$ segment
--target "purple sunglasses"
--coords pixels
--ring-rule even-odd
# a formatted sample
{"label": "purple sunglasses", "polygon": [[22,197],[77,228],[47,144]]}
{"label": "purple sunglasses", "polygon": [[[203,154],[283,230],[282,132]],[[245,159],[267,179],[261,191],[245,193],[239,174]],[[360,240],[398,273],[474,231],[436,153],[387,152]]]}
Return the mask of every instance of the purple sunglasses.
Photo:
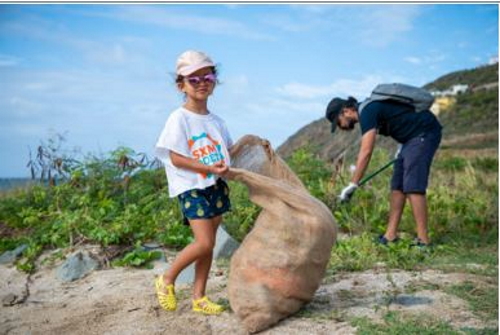
{"label": "purple sunglasses", "polygon": [[201,82],[208,83],[212,84],[216,82],[216,75],[212,73],[207,74],[202,76],[190,76],[185,78],[192,86],[196,86],[200,84]]}

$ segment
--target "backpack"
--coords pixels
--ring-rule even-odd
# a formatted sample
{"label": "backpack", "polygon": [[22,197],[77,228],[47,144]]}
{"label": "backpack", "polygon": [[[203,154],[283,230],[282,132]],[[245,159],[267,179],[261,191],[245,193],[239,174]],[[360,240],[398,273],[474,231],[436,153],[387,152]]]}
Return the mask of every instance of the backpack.
{"label": "backpack", "polygon": [[375,101],[392,100],[408,104],[414,107],[415,112],[421,112],[419,111],[429,110],[434,102],[434,96],[424,89],[405,84],[397,83],[390,83],[388,84],[379,84],[373,90],[369,98],[362,102],[358,108],[358,112],[361,113],[363,108],[371,102]]}

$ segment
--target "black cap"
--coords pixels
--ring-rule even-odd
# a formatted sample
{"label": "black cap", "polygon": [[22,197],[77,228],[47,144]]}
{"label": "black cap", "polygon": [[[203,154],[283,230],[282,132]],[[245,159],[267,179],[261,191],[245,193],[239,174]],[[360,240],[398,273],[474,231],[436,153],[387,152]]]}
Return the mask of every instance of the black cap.
{"label": "black cap", "polygon": [[331,130],[332,134],[335,130],[337,125],[337,119],[339,115],[343,108],[344,107],[346,106],[348,101],[344,99],[339,98],[335,98],[330,101],[330,102],[327,107],[325,116],[331,123]]}

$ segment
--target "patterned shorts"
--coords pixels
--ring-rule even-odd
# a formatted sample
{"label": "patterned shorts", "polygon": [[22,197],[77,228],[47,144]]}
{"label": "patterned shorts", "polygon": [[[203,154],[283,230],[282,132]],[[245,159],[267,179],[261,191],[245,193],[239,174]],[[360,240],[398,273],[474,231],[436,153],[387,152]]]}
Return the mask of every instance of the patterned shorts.
{"label": "patterned shorts", "polygon": [[187,191],[179,195],[178,197],[184,218],[184,224],[189,225],[189,220],[198,219],[206,219],[215,217],[223,214],[231,210],[231,206],[229,196],[229,188],[225,181],[219,178],[215,184],[205,189],[195,189]]}

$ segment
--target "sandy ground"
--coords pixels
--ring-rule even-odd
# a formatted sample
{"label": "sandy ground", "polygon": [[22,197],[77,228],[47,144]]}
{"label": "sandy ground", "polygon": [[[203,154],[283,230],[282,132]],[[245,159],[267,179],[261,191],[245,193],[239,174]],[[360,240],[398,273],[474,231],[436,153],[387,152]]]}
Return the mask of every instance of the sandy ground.
{"label": "sandy ground", "polygon": [[[152,270],[119,268],[95,271],[84,278],[70,283],[61,282],[56,276],[56,264],[47,266],[30,276],[18,271],[12,266],[0,265],[0,334],[100,334],[190,334],[246,334],[234,312],[228,311],[219,316],[205,316],[194,313],[190,310],[190,285],[181,285],[176,288],[181,302],[177,312],[164,312],[157,303],[153,285],[154,277],[166,268],[167,263],[156,263]],[[434,271],[414,272],[393,271],[389,273],[375,270],[360,273],[340,274],[328,279],[317,291],[314,299],[303,311],[282,321],[272,328],[260,333],[265,335],[290,334],[355,334],[356,330],[347,320],[353,316],[365,316],[376,322],[390,309],[415,314],[425,313],[447,322],[458,328],[465,327],[475,328],[498,327],[498,323],[487,325],[468,310],[467,302],[438,290],[427,290],[422,288],[462,283],[466,281],[478,282],[492,280],[485,277],[458,273],[443,273]],[[208,295],[216,301],[227,302],[227,266],[219,266],[214,262],[208,285]]]}

